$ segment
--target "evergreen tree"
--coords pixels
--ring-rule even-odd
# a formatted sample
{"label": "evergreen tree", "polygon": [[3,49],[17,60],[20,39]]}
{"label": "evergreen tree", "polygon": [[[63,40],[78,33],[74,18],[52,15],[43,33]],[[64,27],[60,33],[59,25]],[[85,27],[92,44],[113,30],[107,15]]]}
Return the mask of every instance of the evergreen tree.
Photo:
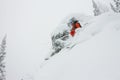
{"label": "evergreen tree", "polygon": [[65,47],[65,43],[64,43],[69,37],[69,32],[66,30],[64,31],[63,32],[56,35],[53,35],[52,38],[52,49],[54,50],[51,55],[52,56],[59,52]]}
{"label": "evergreen tree", "polygon": [[94,11],[93,9],[94,15],[95,16],[97,16],[101,14],[109,11],[109,10],[106,6],[102,4],[97,1],[92,0]]}
{"label": "evergreen tree", "polygon": [[110,4],[112,10],[117,13],[120,13],[120,0],[114,0],[114,4]]}
{"label": "evergreen tree", "polygon": [[5,73],[5,66],[4,59],[6,54],[5,50],[6,46],[6,36],[5,36],[2,41],[1,45],[0,46],[0,80],[6,80]]}

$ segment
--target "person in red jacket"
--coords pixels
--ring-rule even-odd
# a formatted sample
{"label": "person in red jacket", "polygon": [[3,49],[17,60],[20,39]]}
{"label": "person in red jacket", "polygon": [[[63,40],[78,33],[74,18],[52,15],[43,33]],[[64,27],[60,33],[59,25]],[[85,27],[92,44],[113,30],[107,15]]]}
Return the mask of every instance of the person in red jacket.
{"label": "person in red jacket", "polygon": [[79,22],[77,22],[79,21],[74,18],[73,17],[70,21],[69,26],[72,26],[72,28],[70,32],[70,34],[73,38],[76,32],[74,31],[78,28],[81,28],[81,26]]}

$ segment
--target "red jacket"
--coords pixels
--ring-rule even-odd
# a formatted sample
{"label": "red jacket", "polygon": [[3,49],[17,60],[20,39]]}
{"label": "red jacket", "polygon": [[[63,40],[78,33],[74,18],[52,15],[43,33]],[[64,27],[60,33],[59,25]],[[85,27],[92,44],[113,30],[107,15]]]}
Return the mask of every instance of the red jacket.
{"label": "red jacket", "polygon": [[78,28],[82,28],[81,27],[80,23],[77,22],[72,24],[72,28],[70,32],[71,36],[73,37],[74,36],[76,32],[74,31]]}

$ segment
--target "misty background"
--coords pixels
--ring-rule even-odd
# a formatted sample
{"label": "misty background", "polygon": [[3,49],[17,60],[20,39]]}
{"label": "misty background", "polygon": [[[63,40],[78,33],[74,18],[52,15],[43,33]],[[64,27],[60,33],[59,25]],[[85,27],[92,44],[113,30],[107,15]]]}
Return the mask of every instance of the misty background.
{"label": "misty background", "polygon": [[[45,55],[48,53],[46,49],[50,49],[49,48],[51,44],[51,37],[50,35],[52,31],[56,28],[65,17],[71,14],[77,13],[81,13],[89,15],[93,15],[93,13],[92,0],[0,0],[0,39],[1,41],[5,34],[7,34],[7,52],[6,63],[7,79],[12,80],[16,80],[20,79],[26,75],[33,75],[37,70],[38,69],[41,62]],[[101,2],[107,4],[109,4],[110,0],[98,0]]]}

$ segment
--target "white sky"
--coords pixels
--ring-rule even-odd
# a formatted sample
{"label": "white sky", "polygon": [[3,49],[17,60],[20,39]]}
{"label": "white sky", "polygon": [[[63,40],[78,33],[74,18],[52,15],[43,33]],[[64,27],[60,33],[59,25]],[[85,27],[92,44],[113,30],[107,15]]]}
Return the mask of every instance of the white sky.
{"label": "white sky", "polygon": [[[93,15],[92,10],[92,4],[91,0],[0,0],[0,41],[2,37],[3,39],[4,34],[7,33],[7,59],[6,57],[7,63],[7,78],[10,80],[19,80],[22,76],[23,75],[32,71],[33,70],[29,71],[29,70],[39,65],[39,63],[42,55],[43,56],[46,52],[46,50],[48,46],[45,45],[50,44],[50,33],[57,27],[64,17],[68,16],[69,14],[76,13],[84,13],[89,15]],[[104,1],[105,0],[102,0],[100,1]],[[107,0],[106,1],[110,1],[108,0]],[[35,64],[30,64],[33,63]]]}

